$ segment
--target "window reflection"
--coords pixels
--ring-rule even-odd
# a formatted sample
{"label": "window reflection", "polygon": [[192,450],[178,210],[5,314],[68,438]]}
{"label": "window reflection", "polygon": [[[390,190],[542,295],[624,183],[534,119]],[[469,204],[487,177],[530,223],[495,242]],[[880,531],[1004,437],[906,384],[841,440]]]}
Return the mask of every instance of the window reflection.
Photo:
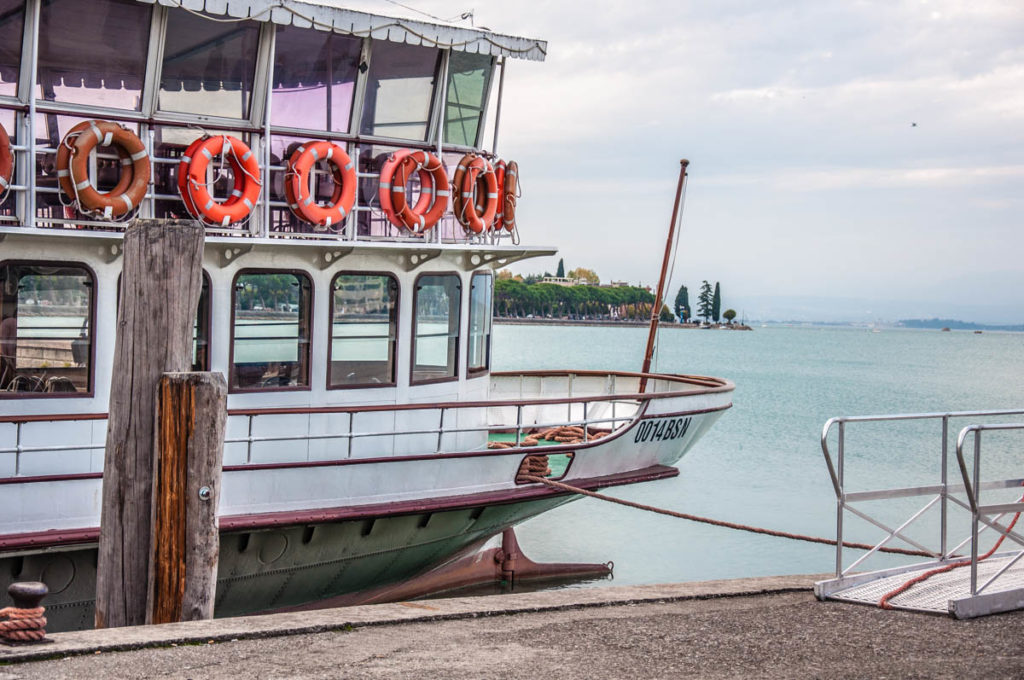
{"label": "window reflection", "polygon": [[82,394],[91,392],[93,277],[84,266],[18,262],[0,264],[0,392],[50,394]]}
{"label": "window reflection", "polygon": [[168,16],[159,99],[159,109],[233,118],[248,118],[253,85],[259,32],[259,24],[253,21],[235,22],[216,22],[185,11],[170,10]]}
{"label": "window reflection", "polygon": [[[17,84],[22,57],[21,53],[23,37],[25,6],[24,0],[0,0],[0,95],[17,96]],[[12,133],[11,127],[7,132]]]}
{"label": "window reflection", "polygon": [[420,382],[453,379],[457,376],[458,341],[460,318],[461,282],[457,274],[421,276],[417,283],[414,303],[415,311],[412,382]]}
{"label": "window reflection", "polygon": [[491,335],[492,285],[492,275],[485,273],[477,273],[472,276],[469,317],[468,360],[468,368],[470,372],[487,370],[489,368]]}
{"label": "window reflection", "polygon": [[395,380],[394,362],[396,337],[398,283],[393,277],[386,275],[339,274],[332,283],[331,356],[328,379],[330,387],[383,384],[393,384]]}
{"label": "window reflection", "polygon": [[271,112],[273,125],[348,133],[356,77],[360,57],[361,39],[317,30],[278,26],[275,41],[275,56]]}
{"label": "window reflection", "polygon": [[449,72],[446,97],[445,128],[444,142],[451,144],[469,146],[476,145],[492,70],[492,57],[485,55],[452,51],[449,60]]}
{"label": "window reflection", "polygon": [[38,86],[37,97],[45,100],[139,110],[147,55],[152,6],[131,0],[91,0],[87,6],[76,0],[46,0],[40,7]]}
{"label": "window reflection", "polygon": [[406,139],[425,140],[427,136],[430,108],[435,77],[440,57],[440,51],[434,48],[379,41],[373,43],[361,127],[361,133],[379,136]]}
{"label": "window reflection", "polygon": [[309,385],[309,359],[311,288],[310,280],[303,274],[275,271],[246,271],[237,276],[234,288],[233,353],[231,384],[234,389],[265,390],[304,386]]}
{"label": "window reflection", "polygon": [[[193,321],[192,330],[192,361],[190,371],[209,371],[210,303],[210,277],[204,269],[201,279],[201,288],[196,315]],[[117,293],[116,297],[118,310],[120,311],[122,274],[119,274],[117,280]]]}

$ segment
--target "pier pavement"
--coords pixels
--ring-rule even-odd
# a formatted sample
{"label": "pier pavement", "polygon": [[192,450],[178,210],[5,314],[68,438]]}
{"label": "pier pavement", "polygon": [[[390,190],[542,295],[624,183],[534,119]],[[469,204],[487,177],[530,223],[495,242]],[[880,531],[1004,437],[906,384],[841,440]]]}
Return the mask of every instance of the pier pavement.
{"label": "pier pavement", "polygon": [[961,622],[944,616],[882,610],[865,606],[817,601],[811,593],[812,576],[777,577],[648,586],[576,589],[496,596],[442,599],[134,628],[54,634],[54,644],[34,647],[0,647],[0,680],[27,678],[388,678],[668,678],[691,677],[714,678],[971,678],[1024,676],[1024,611]]}

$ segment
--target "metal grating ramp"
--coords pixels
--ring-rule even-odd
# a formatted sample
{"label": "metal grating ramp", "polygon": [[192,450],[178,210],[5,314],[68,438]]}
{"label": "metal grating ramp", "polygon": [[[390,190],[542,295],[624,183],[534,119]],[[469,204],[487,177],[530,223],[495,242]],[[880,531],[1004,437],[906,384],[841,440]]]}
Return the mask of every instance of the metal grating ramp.
{"label": "metal grating ramp", "polygon": [[[1018,560],[980,595],[972,598],[970,594],[970,565],[964,566],[933,576],[888,601],[894,608],[943,614],[952,613],[960,618],[964,618],[1024,607],[1024,560]],[[932,563],[888,575],[879,574],[877,579],[831,592],[827,597],[835,600],[876,605],[883,596],[910,580],[943,565]],[[1002,555],[978,563],[978,583],[980,587],[1013,560],[1014,555]],[[971,600],[989,602],[980,608]]]}

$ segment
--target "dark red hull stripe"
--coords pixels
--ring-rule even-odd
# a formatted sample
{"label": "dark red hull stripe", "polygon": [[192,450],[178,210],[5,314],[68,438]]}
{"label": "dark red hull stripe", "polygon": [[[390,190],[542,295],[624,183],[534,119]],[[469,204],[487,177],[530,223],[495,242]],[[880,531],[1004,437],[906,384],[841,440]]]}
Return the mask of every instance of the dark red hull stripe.
{"label": "dark red hull stripe", "polygon": [[[523,502],[568,494],[537,484],[533,484],[506,490],[474,494],[378,504],[271,513],[225,516],[219,520],[221,533],[236,532],[294,525],[317,524],[458,510]],[[99,527],[77,529],[55,530],[0,536],[0,551],[39,549],[94,543],[98,541]],[[573,481],[574,486],[590,490],[676,477],[680,472],[674,467],[656,465],[640,470]]]}

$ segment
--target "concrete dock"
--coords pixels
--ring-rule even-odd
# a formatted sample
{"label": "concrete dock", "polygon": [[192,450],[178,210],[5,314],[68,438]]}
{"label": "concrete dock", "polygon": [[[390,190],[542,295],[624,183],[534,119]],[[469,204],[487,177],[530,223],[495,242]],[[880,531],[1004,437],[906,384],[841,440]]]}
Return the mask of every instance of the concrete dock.
{"label": "concrete dock", "polygon": [[0,680],[23,678],[380,678],[602,678],[755,677],[778,678],[896,677],[1024,677],[1024,611],[962,622],[943,616],[881,610],[865,606],[817,601],[810,590],[815,576],[780,577],[649,586],[576,589],[499,596],[454,598],[123,629],[54,634],[52,644],[28,647],[0,647]]}

